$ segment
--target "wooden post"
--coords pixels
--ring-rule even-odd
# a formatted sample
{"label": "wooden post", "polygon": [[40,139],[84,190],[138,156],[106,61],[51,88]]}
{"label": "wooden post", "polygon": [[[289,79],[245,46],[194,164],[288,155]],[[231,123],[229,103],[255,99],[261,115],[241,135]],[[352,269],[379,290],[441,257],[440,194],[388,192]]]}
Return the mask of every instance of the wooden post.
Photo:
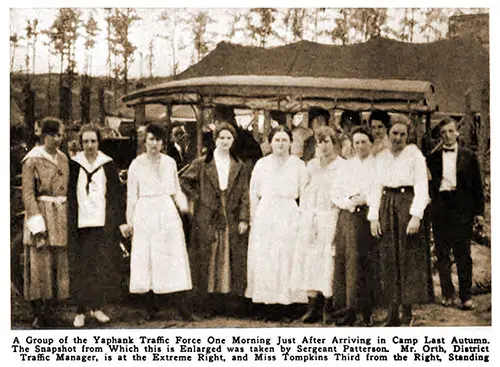
{"label": "wooden post", "polygon": [[139,104],[135,106],[134,113],[134,117],[135,123],[139,126],[145,125],[146,123],[145,105],[141,104]]}
{"label": "wooden post", "polygon": [[423,117],[422,113],[417,113],[419,114],[413,114],[409,115],[412,117],[414,123],[415,133],[415,137],[416,141],[415,142],[419,148],[420,149],[422,150],[422,140],[424,136],[425,130],[425,125],[423,121]]}
{"label": "wooden post", "polygon": [[166,107],[166,112],[165,110],[166,115],[165,122],[165,129],[166,133],[165,140],[167,144],[170,140],[171,133],[172,127],[172,123],[171,118],[173,110],[173,107],[171,103],[167,103],[165,107]]}
{"label": "wooden post", "polygon": [[207,111],[207,109],[205,106],[199,105],[199,113],[196,132],[197,132],[197,158],[201,157],[202,153],[203,143],[203,127],[205,123]]}
{"label": "wooden post", "polygon": [[330,115],[328,123],[328,126],[334,128],[334,131],[336,126],[335,115],[335,109],[330,109],[328,111]]}
{"label": "wooden post", "polygon": [[[135,105],[135,121],[138,126],[145,125],[146,123],[146,106],[143,104],[137,104],[139,105]],[[146,86],[142,83],[140,82],[136,84],[136,90],[138,90],[143,88]]]}
{"label": "wooden post", "polygon": [[432,133],[431,114],[430,112],[426,112],[423,116],[425,119],[425,130],[421,144],[422,146],[422,153],[426,156],[430,154],[435,145],[435,143],[432,137]]}
{"label": "wooden post", "polygon": [[260,143],[261,142],[260,138],[259,125],[259,120],[260,110],[253,110],[252,129],[252,134],[255,140]]}
{"label": "wooden post", "polygon": [[[146,124],[146,106],[143,104],[138,104],[134,106],[134,127],[137,132],[137,155],[138,155],[145,151],[144,147],[145,139],[145,134],[144,130],[138,131],[140,127]],[[136,89],[140,89],[145,86],[141,83],[136,84]]]}
{"label": "wooden post", "polygon": [[264,125],[262,137],[261,142],[261,149],[264,156],[266,156],[271,153],[271,147],[268,140],[272,128],[271,125],[272,118],[271,117],[270,111],[266,110],[264,112]]}
{"label": "wooden post", "polygon": [[264,120],[263,139],[265,141],[267,141],[271,130],[271,117],[270,112],[266,110],[265,112],[264,110]]}
{"label": "wooden post", "polygon": [[289,129],[292,130],[293,124],[293,115],[290,113],[286,113],[286,124]]}

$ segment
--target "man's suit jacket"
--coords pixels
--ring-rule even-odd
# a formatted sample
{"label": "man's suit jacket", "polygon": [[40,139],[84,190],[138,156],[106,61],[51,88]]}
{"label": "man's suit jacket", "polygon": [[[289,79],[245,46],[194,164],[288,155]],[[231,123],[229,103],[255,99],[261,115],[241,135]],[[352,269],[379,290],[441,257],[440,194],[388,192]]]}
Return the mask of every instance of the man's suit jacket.
{"label": "man's suit jacket", "polygon": [[185,166],[190,163],[187,159],[189,157],[185,156],[188,154],[184,154],[183,153],[182,158],[180,153],[172,142],[167,143],[166,151],[167,155],[168,155],[174,159],[176,163],[178,172]]}
{"label": "man's suit jacket", "polygon": [[[456,198],[456,214],[461,219],[465,221],[472,221],[475,215],[484,215],[484,196],[482,184],[481,173],[478,160],[475,154],[472,150],[458,146],[456,171],[457,175]],[[429,186],[429,192],[431,199],[435,199],[438,194],[442,179],[443,169],[443,151],[439,149],[427,158],[428,167],[431,174],[431,180]],[[437,207],[431,204],[431,211]]]}

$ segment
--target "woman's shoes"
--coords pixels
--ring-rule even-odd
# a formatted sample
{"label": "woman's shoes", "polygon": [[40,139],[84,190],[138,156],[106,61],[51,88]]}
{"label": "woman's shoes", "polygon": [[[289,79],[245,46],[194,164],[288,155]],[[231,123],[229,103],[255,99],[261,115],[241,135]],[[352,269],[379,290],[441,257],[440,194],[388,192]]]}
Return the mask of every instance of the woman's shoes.
{"label": "woman's shoes", "polygon": [[333,303],[333,298],[331,297],[327,297],[329,298],[325,298],[325,299],[322,311],[322,323],[325,325],[332,325],[335,320],[332,315],[336,310],[336,308]]}
{"label": "woman's shoes", "polygon": [[403,305],[403,312],[401,320],[402,325],[413,326],[414,318],[412,312],[412,306],[410,305]]}
{"label": "woman's shoes", "polygon": [[81,327],[85,326],[85,314],[77,314],[74,319],[73,324],[74,327],[77,328],[83,328]]}
{"label": "woman's shoes", "polygon": [[382,326],[387,327],[397,327],[401,325],[401,322],[399,318],[389,318],[385,324]]}
{"label": "woman's shoes", "polygon": [[315,323],[321,320],[322,316],[322,312],[324,300],[324,296],[317,296],[315,297],[308,297],[308,311],[297,321],[304,323],[310,324],[311,323]]}
{"label": "woman's shoes", "polygon": [[101,310],[93,310],[90,312],[90,316],[96,319],[99,323],[103,324],[107,323],[111,321],[109,317]]}
{"label": "woman's shoes", "polygon": [[[104,324],[109,322],[112,320],[101,310],[91,310],[90,312],[90,316],[97,320],[100,324]],[[73,326],[76,328],[81,328],[85,326],[85,321],[86,317],[85,313],[78,313],[75,317],[73,322]]]}
{"label": "woman's shoes", "polygon": [[355,324],[356,320],[356,313],[355,311],[351,309],[347,309],[345,316],[341,319],[337,321],[336,320],[336,325],[339,326],[352,326]]}
{"label": "woman's shoes", "polygon": [[32,328],[37,329],[39,329],[43,327],[44,325],[42,319],[39,317],[35,317],[32,324]]}

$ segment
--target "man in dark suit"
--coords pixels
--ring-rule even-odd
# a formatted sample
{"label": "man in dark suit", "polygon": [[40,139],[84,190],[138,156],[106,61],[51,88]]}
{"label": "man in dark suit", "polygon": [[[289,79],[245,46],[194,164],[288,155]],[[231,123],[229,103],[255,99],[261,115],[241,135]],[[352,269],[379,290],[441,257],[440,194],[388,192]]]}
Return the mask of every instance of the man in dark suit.
{"label": "man in dark suit", "polygon": [[484,197],[479,162],[474,152],[457,144],[458,134],[456,121],[448,117],[439,123],[442,147],[428,157],[427,162],[431,177],[429,188],[432,201],[430,209],[437,256],[437,266],[440,278],[442,293],[442,304],[446,307],[454,305],[455,291],[451,278],[451,267],[450,252],[453,250],[459,281],[459,295],[463,309],[468,310],[475,308],[471,298],[472,274],[471,242],[474,220],[483,220],[484,208]]}
{"label": "man in dark suit", "polygon": [[183,125],[179,124],[175,125],[175,123],[172,128],[170,141],[167,144],[166,150],[168,155],[172,157],[176,162],[178,171],[179,171],[192,161],[191,160],[188,153],[187,145],[189,141],[189,137]]}

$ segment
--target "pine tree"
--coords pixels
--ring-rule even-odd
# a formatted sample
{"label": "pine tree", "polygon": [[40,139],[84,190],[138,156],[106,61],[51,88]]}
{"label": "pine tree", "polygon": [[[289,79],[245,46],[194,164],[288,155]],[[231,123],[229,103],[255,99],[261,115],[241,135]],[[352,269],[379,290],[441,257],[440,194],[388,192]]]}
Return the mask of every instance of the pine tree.
{"label": "pine tree", "polygon": [[153,76],[154,55],[154,41],[152,38],[149,43],[147,61],[148,61],[149,77],[152,78]]}
{"label": "pine tree", "polygon": [[210,48],[210,44],[208,35],[207,28],[210,24],[214,23],[214,19],[209,15],[208,11],[204,10],[201,10],[192,15],[191,20],[192,28],[191,28],[193,40],[194,50],[195,48],[196,61],[199,62],[208,52]]}
{"label": "pine tree", "polygon": [[89,13],[88,20],[84,23],[85,35],[85,41],[84,45],[85,49],[85,56],[84,75],[92,75],[92,51],[95,46],[95,40],[100,30],[94,17],[92,13]]}
{"label": "pine tree", "polygon": [[20,44],[20,41],[24,39],[24,37],[20,36],[16,33],[14,33],[10,35],[10,45],[11,53],[10,68],[10,72],[12,73],[14,69],[15,60],[15,56],[17,48],[19,48]]}
{"label": "pine tree", "polygon": [[225,38],[227,38],[227,41],[231,43],[238,32],[244,31],[242,27],[238,25],[241,21],[243,19],[243,15],[240,9],[230,9],[229,12],[230,19],[229,24],[229,29],[227,33],[225,34]]}
{"label": "pine tree", "polygon": [[132,8],[126,8],[124,9],[115,9],[110,21],[112,28],[112,35],[115,48],[113,49],[115,57],[121,57],[121,65],[115,65],[115,77],[118,76],[123,80],[124,88],[124,93],[128,94],[128,74],[130,65],[134,62],[134,54],[137,48],[137,47],[130,42],[130,31],[135,22],[142,19],[138,15],[136,10]]}
{"label": "pine tree", "polygon": [[273,28],[273,25],[276,19],[277,9],[273,8],[253,8],[245,15],[246,23],[246,27],[249,34],[251,38],[258,43],[261,47],[265,47],[267,43],[269,37],[277,35]]}

